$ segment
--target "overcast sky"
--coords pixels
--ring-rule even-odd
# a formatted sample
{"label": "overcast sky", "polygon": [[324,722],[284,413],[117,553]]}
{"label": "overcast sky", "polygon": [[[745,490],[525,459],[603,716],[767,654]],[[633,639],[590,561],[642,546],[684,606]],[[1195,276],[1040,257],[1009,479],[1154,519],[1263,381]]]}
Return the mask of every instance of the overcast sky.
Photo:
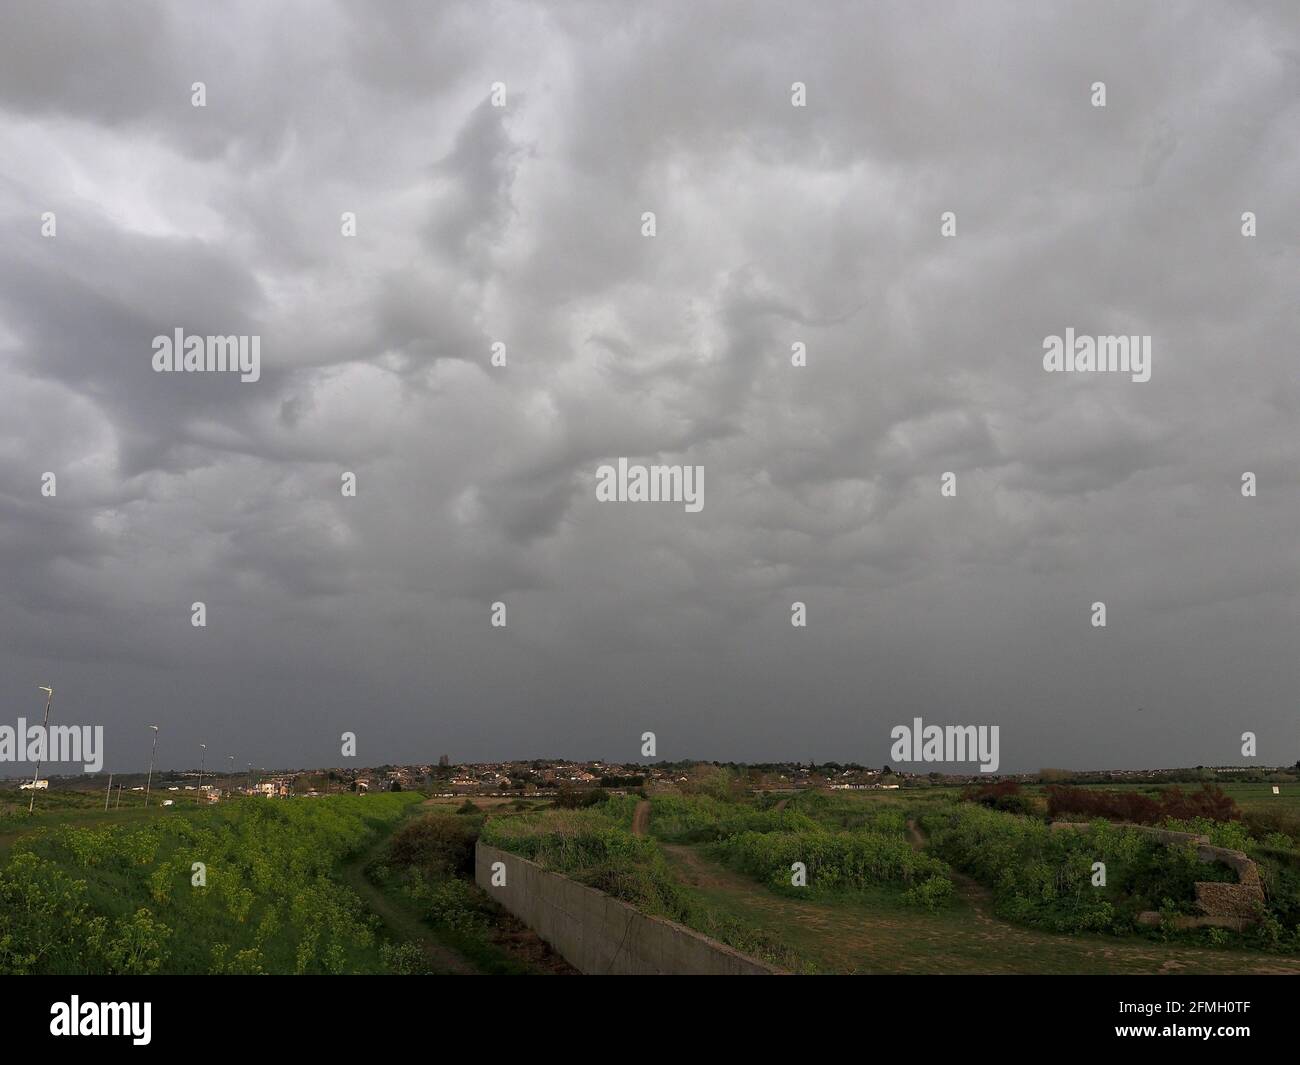
{"label": "overcast sky", "polygon": [[[1300,758],[1300,387],[1299,376],[1300,11],[1294,3],[878,4],[136,3],[5,3],[0,25],[0,724],[41,715],[40,683],[55,685],[55,721],[105,726],[108,770],[143,769],[154,722],[162,766],[211,765],[340,765],[340,733],[358,734],[358,764],[566,755],[633,761],[648,730],[665,758],[886,761],[897,723],[999,724],[1002,770],[1241,763],[1241,733],[1257,733],[1260,764]],[[186,332],[261,336],[262,379],[152,372],[153,337]],[[1043,372],[1043,338],[1065,332],[1152,336],[1152,379]],[[596,502],[596,467],[619,459],[704,466],[704,506]],[[807,603],[807,628],[791,626],[791,602]],[[1258,497],[1241,496],[1242,472],[1258,475]],[[508,606],[505,629],[489,625],[493,601]],[[940,496],[943,472],[957,473],[957,497]],[[956,212],[957,236],[940,236],[942,212]],[[1258,236],[1242,237],[1242,212],[1256,212]],[[340,235],[342,212],[356,212],[357,236]],[[341,495],[343,471],[357,474],[357,498]],[[207,627],[191,626],[192,602],[206,603]]]}

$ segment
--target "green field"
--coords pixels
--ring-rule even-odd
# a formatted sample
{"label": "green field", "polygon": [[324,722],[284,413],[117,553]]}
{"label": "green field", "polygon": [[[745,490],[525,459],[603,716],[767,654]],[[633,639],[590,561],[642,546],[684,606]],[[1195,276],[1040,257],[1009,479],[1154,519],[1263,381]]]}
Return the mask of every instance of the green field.
{"label": "green field", "polygon": [[[752,794],[721,769],[685,790],[657,792],[650,797],[594,795],[582,809],[541,802],[444,803],[405,793],[272,800],[252,797],[208,806],[183,793],[124,794],[105,812],[101,793],[37,792],[35,814],[26,813],[31,793],[0,789],[0,973],[564,973],[568,966],[473,883],[472,854],[477,838],[511,851],[796,973],[1300,973],[1300,786],[1242,782],[1223,788],[1241,809],[1230,821],[1171,824],[1247,853],[1257,862],[1268,899],[1259,921],[1245,932],[1172,928],[1173,917],[1195,915],[1194,882],[1236,879],[1232,871],[1120,827],[1057,834],[1047,830],[1045,788],[1026,787],[1008,808],[962,800],[960,788],[924,787],[887,792],[807,792],[779,797]],[[1088,878],[1093,860],[1107,863],[1108,884],[1095,890]],[[1095,791],[1168,795],[1152,785],[1123,785]],[[1140,926],[1136,915],[1153,910],[1170,917],[1159,928]],[[791,884],[793,863],[805,867],[806,884]]]}
{"label": "green field", "polygon": [[296,803],[241,800],[214,807],[131,808],[109,813],[71,801],[7,842],[0,882],[0,971],[11,973],[286,973],[382,971],[382,964],[370,914],[336,875],[346,859],[396,820],[417,797],[400,794]]}
{"label": "green field", "polygon": [[[1248,819],[1221,826],[1185,825],[1247,850],[1259,863],[1270,892],[1267,914],[1250,932],[1138,927],[1135,915],[1151,908],[1173,915],[1194,913],[1193,882],[1236,877],[1227,867],[1197,863],[1193,855],[1122,828],[1091,835],[1049,832],[1041,817],[1006,813],[958,801],[958,789],[924,788],[894,792],[806,793],[782,802],[730,792],[724,782],[711,793],[652,795],[648,837],[637,838],[631,830],[634,799],[617,799],[585,811],[540,811],[523,818],[487,820],[484,839],[614,894],[647,912],[667,916],[794,971],[831,973],[908,972],[1001,973],[1300,972],[1300,818],[1292,836],[1281,836],[1272,823],[1251,823],[1254,810],[1276,810],[1270,785],[1231,785]],[[1089,878],[1092,861],[1108,862],[1108,888],[1095,890]],[[807,868],[807,886],[791,885],[791,865],[798,860]],[[1030,789],[1029,806],[1042,804],[1039,789]]]}
{"label": "green field", "polygon": [[[137,974],[546,973],[569,971],[567,966],[475,886],[463,863],[465,841],[471,853],[483,816],[458,816],[412,792],[283,800],[245,797],[210,806],[182,793],[155,792],[146,810],[142,793],[126,793],[105,812],[102,795],[68,790],[37,792],[35,813],[27,813],[31,793],[0,789],[0,974]],[[455,869],[430,851],[414,853],[400,845],[429,827],[455,825],[463,858]]]}

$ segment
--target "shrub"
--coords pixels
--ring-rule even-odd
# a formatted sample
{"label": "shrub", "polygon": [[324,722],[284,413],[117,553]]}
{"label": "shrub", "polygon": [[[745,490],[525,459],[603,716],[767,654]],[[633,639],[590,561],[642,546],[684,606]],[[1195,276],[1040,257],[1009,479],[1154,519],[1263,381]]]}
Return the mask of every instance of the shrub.
{"label": "shrub", "polygon": [[954,889],[952,881],[945,877],[935,875],[907,889],[905,899],[911,904],[930,911],[935,911],[946,905],[952,897]]}
{"label": "shrub", "polygon": [[[932,879],[946,879],[947,865],[926,852],[914,850],[905,839],[865,831],[833,832],[818,830],[788,833],[741,832],[716,845],[725,862],[777,889],[790,889],[791,865],[800,861],[807,868],[808,888],[816,892],[865,888],[890,883],[914,888]],[[930,906],[948,898],[952,885],[948,882],[947,888],[937,885],[909,898]]]}
{"label": "shrub", "polygon": [[1167,819],[1188,820],[1199,818],[1220,822],[1240,819],[1241,813],[1233,800],[1216,785],[1205,784],[1200,791],[1187,795],[1176,785],[1159,792],[1154,797],[1135,791],[1121,791],[1054,785],[1047,785],[1048,813],[1052,818],[1062,814],[1082,814],[1088,819],[1104,818],[1138,824],[1157,824]]}
{"label": "shrub", "polygon": [[960,801],[975,802],[987,807],[1012,813],[1029,814],[1033,813],[1033,805],[1030,799],[1021,793],[1020,785],[1015,781],[1001,781],[966,787],[960,797]]}
{"label": "shrub", "polygon": [[401,866],[410,865],[431,872],[472,875],[474,870],[474,847],[479,830],[477,825],[467,820],[440,813],[434,813],[408,823],[393,836],[388,848],[388,864]]}
{"label": "shrub", "polygon": [[405,942],[398,945],[387,943],[381,944],[380,953],[385,970],[396,975],[423,975],[427,969],[423,953],[415,943]]}
{"label": "shrub", "polygon": [[818,828],[818,823],[792,803],[785,810],[763,809],[706,795],[686,796],[665,795],[652,798],[651,833],[658,838],[674,842],[716,842],[741,832],[807,831]]}
{"label": "shrub", "polygon": [[609,799],[609,793],[603,788],[579,789],[564,785],[559,790],[554,804],[563,809],[578,809],[587,808],[599,805]]}
{"label": "shrub", "polygon": [[[1096,820],[1088,832],[1053,831],[1041,821],[1000,812],[967,802],[926,813],[922,818],[933,848],[943,857],[994,889],[996,911],[1006,918],[1062,932],[1101,931],[1125,932],[1133,929],[1138,912],[1162,908],[1170,915],[1195,913],[1193,884],[1202,880],[1235,880],[1235,873],[1225,866],[1199,862],[1193,845],[1167,845],[1127,827]],[[1092,863],[1106,864],[1106,886],[1092,886]]]}

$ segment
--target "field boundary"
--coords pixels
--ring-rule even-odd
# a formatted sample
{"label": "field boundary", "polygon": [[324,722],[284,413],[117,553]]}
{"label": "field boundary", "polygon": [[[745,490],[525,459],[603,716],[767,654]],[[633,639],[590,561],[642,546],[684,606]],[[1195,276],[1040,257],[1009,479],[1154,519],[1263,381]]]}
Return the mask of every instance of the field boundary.
{"label": "field boundary", "polygon": [[[785,971],[664,918],[647,915],[605,893],[546,869],[532,861],[480,842],[476,843],[475,874],[476,883],[504,908],[526,924],[581,973],[592,975],[782,975]],[[493,886],[493,864],[504,863],[505,885]]]}

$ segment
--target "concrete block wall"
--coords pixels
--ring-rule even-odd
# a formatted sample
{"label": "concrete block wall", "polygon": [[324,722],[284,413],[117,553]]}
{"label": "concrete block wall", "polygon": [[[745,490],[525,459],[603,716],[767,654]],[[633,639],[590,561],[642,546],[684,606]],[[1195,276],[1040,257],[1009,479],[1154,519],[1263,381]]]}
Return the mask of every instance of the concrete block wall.
{"label": "concrete block wall", "polygon": [[[782,970],[742,953],[686,927],[661,918],[649,916],[604,893],[546,869],[533,862],[479,842],[476,847],[476,881],[483,890],[532,929],[579,971],[588,974],[780,975]],[[492,886],[492,865],[505,863],[506,885]]]}

